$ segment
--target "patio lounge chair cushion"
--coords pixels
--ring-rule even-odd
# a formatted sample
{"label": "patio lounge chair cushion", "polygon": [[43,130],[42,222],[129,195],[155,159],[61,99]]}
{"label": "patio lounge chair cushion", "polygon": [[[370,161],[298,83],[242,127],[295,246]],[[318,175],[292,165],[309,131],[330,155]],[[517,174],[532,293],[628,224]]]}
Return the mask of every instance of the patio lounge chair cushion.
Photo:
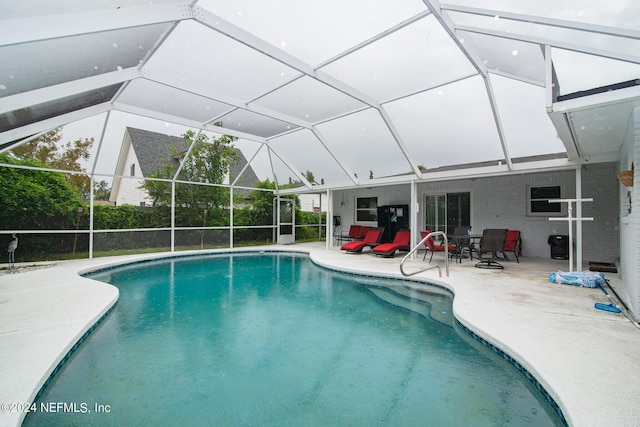
{"label": "patio lounge chair cushion", "polygon": [[368,246],[372,246],[378,243],[382,236],[384,228],[370,228],[367,232],[362,241],[353,241],[342,245],[340,249],[344,250],[350,253],[361,253],[363,249]]}
{"label": "patio lounge chair cushion", "polygon": [[[435,252],[445,252],[445,245],[441,244],[442,245],[436,245],[434,241],[433,237],[432,237],[423,242],[426,250],[423,258],[423,262],[428,252],[431,252],[430,263],[431,263],[433,256]],[[456,245],[448,245],[447,249],[450,254],[458,249]],[[425,231],[421,231],[421,235],[422,239],[423,239],[432,232],[428,230],[423,230]]]}
{"label": "patio lounge chair cushion", "polygon": [[406,230],[402,230],[397,232],[392,243],[384,243],[377,246],[372,249],[372,252],[378,256],[393,257],[398,250],[410,250],[410,231]]}

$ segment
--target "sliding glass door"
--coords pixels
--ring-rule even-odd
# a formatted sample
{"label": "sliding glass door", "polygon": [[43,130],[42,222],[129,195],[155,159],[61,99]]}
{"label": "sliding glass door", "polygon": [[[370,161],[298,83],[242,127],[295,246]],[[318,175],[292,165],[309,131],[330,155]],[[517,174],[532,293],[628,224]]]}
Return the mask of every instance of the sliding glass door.
{"label": "sliding glass door", "polygon": [[446,226],[446,195],[443,194],[439,195],[425,195],[425,230],[434,231],[444,231]]}
{"label": "sliding glass door", "polygon": [[424,221],[425,225],[425,229],[432,231],[445,231],[448,235],[452,234],[456,226],[462,225],[467,226],[471,225],[470,215],[471,211],[470,206],[470,192],[462,192],[459,193],[429,194],[425,195],[424,209],[425,215]]}

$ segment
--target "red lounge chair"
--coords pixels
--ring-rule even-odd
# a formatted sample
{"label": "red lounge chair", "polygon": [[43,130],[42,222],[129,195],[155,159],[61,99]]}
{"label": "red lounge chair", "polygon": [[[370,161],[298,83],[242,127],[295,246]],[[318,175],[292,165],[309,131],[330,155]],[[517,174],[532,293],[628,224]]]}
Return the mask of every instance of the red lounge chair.
{"label": "red lounge chair", "polygon": [[359,229],[359,233],[357,233],[354,237],[355,240],[363,240],[365,237],[367,233],[372,227],[368,226],[360,226]]}
{"label": "red lounge chair", "polygon": [[393,242],[389,243],[384,243],[376,246],[372,248],[372,252],[377,255],[388,257],[393,257],[398,250],[410,251],[410,231],[406,230],[402,231],[398,231],[395,236]]}
{"label": "red lounge chair", "polygon": [[382,236],[383,232],[383,228],[370,228],[367,232],[362,241],[355,241],[349,242],[341,246],[340,250],[345,250],[349,253],[361,253],[364,247],[370,246],[371,247],[377,244],[380,240]]}
{"label": "red lounge chair", "polygon": [[367,226],[355,225],[356,224],[352,225],[351,225],[348,233],[349,234],[341,236],[345,239],[348,239],[349,241],[358,240],[362,240],[366,234],[367,232],[371,227]]}
{"label": "red lounge chair", "polygon": [[519,263],[519,255],[521,255],[521,239],[519,230],[507,230],[506,238],[503,250],[503,255],[506,261],[508,258],[505,252],[513,252],[515,256],[518,263]]}
{"label": "red lounge chair", "polygon": [[[445,248],[444,244],[438,245],[435,244],[433,237],[431,237],[424,242],[425,248],[426,250],[422,261],[426,258],[427,252],[431,252],[430,263],[431,263],[433,256],[434,252],[444,252]],[[457,250],[457,245],[448,245],[448,251],[450,255]],[[421,236],[423,240],[432,231],[427,230],[423,230],[425,231],[421,231]]]}
{"label": "red lounge chair", "polygon": [[353,239],[360,235],[360,230],[361,226],[359,225],[351,225],[348,233],[346,237],[351,241]]}

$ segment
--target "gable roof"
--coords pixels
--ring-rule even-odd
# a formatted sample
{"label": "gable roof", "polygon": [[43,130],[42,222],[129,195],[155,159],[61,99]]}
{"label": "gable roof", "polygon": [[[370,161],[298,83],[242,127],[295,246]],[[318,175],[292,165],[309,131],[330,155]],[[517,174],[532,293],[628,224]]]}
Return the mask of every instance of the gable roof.
{"label": "gable roof", "polygon": [[129,127],[125,130],[127,132],[138,159],[140,170],[144,177],[148,177],[155,172],[171,162],[177,167],[179,163],[177,159],[173,158],[173,154],[172,147],[175,147],[179,153],[186,152],[189,147],[189,143],[183,138],[168,135]]}
{"label": "gable roof", "polygon": [[[126,131],[137,156],[141,173],[147,177],[171,162],[177,167],[179,164],[179,160],[173,157],[173,146],[177,149],[178,153],[185,153],[189,148],[189,142],[183,138],[130,127],[126,127]],[[231,163],[229,173],[230,183],[234,182],[235,178],[242,174],[235,186],[255,187],[255,185],[259,180],[253,169],[249,166],[242,172],[248,162],[240,150],[236,150],[237,156],[237,161]]]}

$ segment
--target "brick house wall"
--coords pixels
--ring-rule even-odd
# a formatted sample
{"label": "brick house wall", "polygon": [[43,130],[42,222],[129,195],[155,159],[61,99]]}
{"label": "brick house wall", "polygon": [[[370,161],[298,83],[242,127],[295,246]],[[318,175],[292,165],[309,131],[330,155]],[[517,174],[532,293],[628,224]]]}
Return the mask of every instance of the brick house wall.
{"label": "brick house wall", "polygon": [[[562,185],[562,198],[576,198],[576,170],[562,170],[551,172],[522,174],[446,181],[418,183],[417,188],[419,208],[417,225],[421,229],[425,227],[424,200],[426,194],[439,194],[457,192],[471,192],[471,224],[475,233],[480,234],[484,228],[508,228],[521,230],[524,256],[550,258],[549,235],[555,234],[568,235],[568,224],[563,221],[551,221],[545,216],[527,216],[527,186]],[[594,198],[593,202],[583,202],[583,217],[594,217],[593,222],[583,222],[583,262],[586,267],[589,261],[606,262],[616,262],[619,256],[618,225],[618,198],[617,163],[588,164],[582,168],[582,198]],[[333,214],[341,216],[343,230],[348,230],[350,225],[354,223],[354,202],[356,197],[378,197],[378,205],[393,204],[410,204],[410,186],[406,184],[353,190],[336,191],[333,197]],[[567,261],[559,261],[558,269],[568,269]]]}

